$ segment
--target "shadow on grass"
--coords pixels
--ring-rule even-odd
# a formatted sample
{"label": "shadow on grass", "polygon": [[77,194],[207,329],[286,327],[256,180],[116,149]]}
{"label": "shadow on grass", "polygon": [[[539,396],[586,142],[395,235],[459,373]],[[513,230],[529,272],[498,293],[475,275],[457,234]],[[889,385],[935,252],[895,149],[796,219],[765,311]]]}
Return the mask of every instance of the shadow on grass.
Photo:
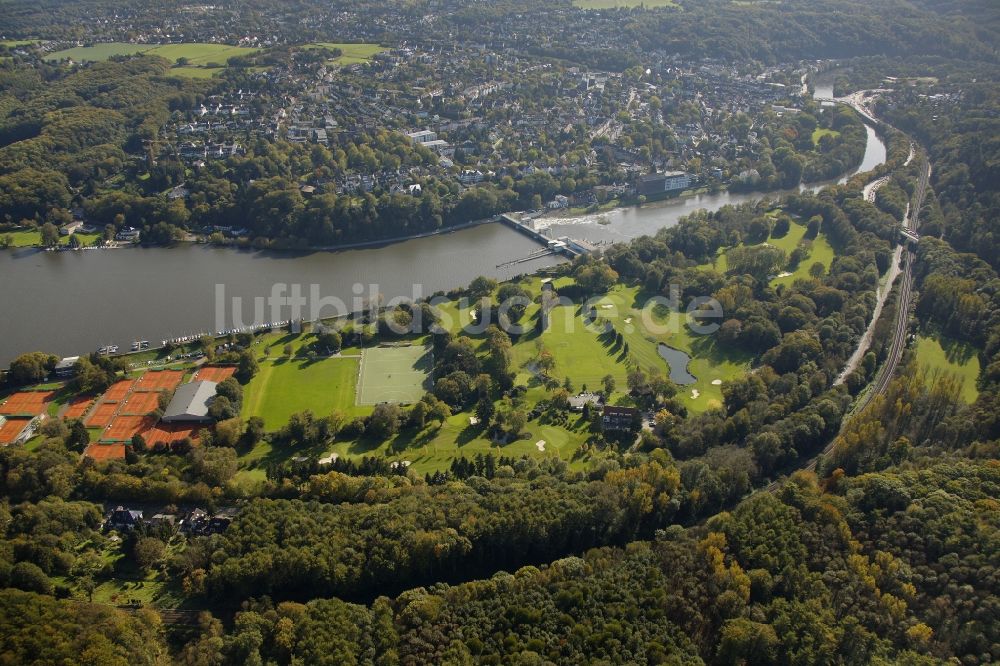
{"label": "shadow on grass", "polygon": [[978,355],[979,350],[970,343],[939,335],[938,341],[944,352],[946,360],[951,363],[959,365],[965,365]]}

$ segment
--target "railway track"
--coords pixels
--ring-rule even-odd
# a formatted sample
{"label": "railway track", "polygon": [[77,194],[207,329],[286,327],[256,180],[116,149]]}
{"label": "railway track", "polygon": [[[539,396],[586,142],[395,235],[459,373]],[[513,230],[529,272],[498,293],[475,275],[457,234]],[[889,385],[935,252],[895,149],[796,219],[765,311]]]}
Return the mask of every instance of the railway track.
{"label": "railway track", "polygon": [[[913,284],[913,267],[916,257],[915,253],[904,246],[903,251],[904,266],[900,273],[899,292],[894,323],[893,337],[888,356],[876,375],[872,388],[860,397],[854,408],[855,413],[859,413],[867,407],[875,397],[885,393],[896,372],[906,347],[910,316]],[[919,215],[925,198],[931,170],[929,161],[925,158],[920,176],[914,192],[913,200],[903,224],[909,231],[917,232],[919,225]],[[835,439],[829,442],[820,453],[804,462],[798,469],[815,472],[819,458],[831,453]],[[888,179],[885,177],[866,186],[864,194],[866,199],[870,196],[874,199],[874,191]],[[789,478],[785,476],[764,487],[767,492],[774,492]],[[907,161],[908,165],[912,156]]]}

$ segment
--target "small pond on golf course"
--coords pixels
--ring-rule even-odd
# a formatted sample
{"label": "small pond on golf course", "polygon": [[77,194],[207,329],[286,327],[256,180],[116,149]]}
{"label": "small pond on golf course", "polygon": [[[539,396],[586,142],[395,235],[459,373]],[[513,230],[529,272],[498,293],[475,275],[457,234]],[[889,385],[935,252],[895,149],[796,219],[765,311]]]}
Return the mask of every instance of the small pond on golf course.
{"label": "small pond on golf course", "polygon": [[675,383],[679,385],[688,385],[696,382],[697,378],[690,374],[687,369],[692,357],[682,351],[671,347],[663,343],[658,343],[658,349],[659,355],[666,361],[670,369],[669,377]]}

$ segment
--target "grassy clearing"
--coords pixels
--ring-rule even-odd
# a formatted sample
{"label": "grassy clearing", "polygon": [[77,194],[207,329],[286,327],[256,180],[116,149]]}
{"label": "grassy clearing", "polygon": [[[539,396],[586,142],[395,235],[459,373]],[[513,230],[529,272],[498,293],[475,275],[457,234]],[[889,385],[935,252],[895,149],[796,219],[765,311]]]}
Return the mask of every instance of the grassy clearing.
{"label": "grassy clearing", "polygon": [[49,54],[46,59],[50,61],[57,61],[65,59],[70,59],[78,62],[83,61],[103,61],[115,56],[126,55],[131,55],[148,51],[152,46],[145,44],[135,44],[116,42],[111,42],[67,49]]}
{"label": "grassy clearing", "polygon": [[176,66],[169,71],[173,75],[192,78],[210,78],[223,70],[229,58],[254,53],[260,49],[210,43],[192,43],[157,45],[120,43],[115,42],[68,49],[50,54],[47,59],[53,61],[69,58],[75,61],[101,61],[120,55],[142,54],[159,56],[173,63],[180,58],[187,58],[186,66]]}
{"label": "grassy clearing", "polygon": [[979,393],[976,387],[976,381],[980,372],[980,365],[978,356],[979,350],[973,346],[938,334],[922,334],[917,336],[916,348],[916,357],[921,366],[929,370],[928,382],[933,381],[933,375],[940,372],[954,375],[962,384],[960,395],[965,402],[970,403],[975,401]]}
{"label": "grassy clearing", "polygon": [[285,425],[292,414],[309,409],[319,416],[327,416],[337,409],[349,415],[355,415],[366,411],[355,406],[355,397],[359,365],[357,358],[335,357],[314,361],[282,358],[262,361],[258,373],[245,388],[242,417],[258,416],[263,418],[267,429],[275,430]]}
{"label": "grassy clearing", "polygon": [[0,46],[11,48],[15,48],[34,45],[39,42],[36,40],[23,40],[11,39],[9,40],[0,40]]}
{"label": "grassy clearing", "polygon": [[819,143],[822,137],[827,136],[836,137],[840,136],[840,132],[836,130],[821,128],[816,128],[812,134],[812,139],[814,146],[818,146]]}
{"label": "grassy clearing", "polygon": [[611,374],[619,386],[624,386],[627,376],[626,356],[622,350],[613,350],[597,329],[586,325],[581,305],[555,307],[550,314],[550,327],[540,335],[533,333],[523,337],[514,347],[512,357],[515,367],[524,368],[536,358],[543,347],[552,353],[555,360],[554,375],[561,378],[568,377],[576,389],[586,385],[592,388],[598,388],[604,376]]}
{"label": "grassy clearing", "polygon": [[[0,239],[10,235],[13,240],[12,247],[32,247],[40,245],[41,241],[41,235],[40,231],[17,231],[15,232],[0,232]],[[95,241],[101,237],[100,234],[90,234],[79,233],[75,234],[84,246],[89,246],[93,245]],[[69,236],[60,236],[60,245],[67,245],[69,241]]]}
{"label": "grassy clearing", "polygon": [[[469,424],[470,413],[464,412],[450,417],[439,427],[436,423],[419,432],[407,431],[384,443],[374,444],[365,440],[337,443],[327,451],[349,458],[378,455],[390,460],[409,461],[411,469],[421,474],[448,469],[454,459],[462,457],[473,458],[477,455],[492,452],[497,456],[545,458],[556,457],[571,463],[571,467],[583,468],[589,458],[578,451],[591,434],[576,414],[572,416],[568,427],[544,422],[544,417],[538,421],[530,421],[525,428],[526,437],[500,447],[485,438],[483,428]],[[544,452],[535,444],[544,440]]]}
{"label": "grassy clearing", "polygon": [[[805,239],[806,227],[798,222],[791,222],[788,233],[781,237],[776,237],[772,234],[766,242],[781,249],[789,256],[802,242],[808,244],[809,253],[796,267],[789,275],[772,278],[771,283],[774,287],[780,284],[789,285],[793,284],[795,280],[809,278],[809,270],[813,264],[819,262],[828,270],[833,260],[835,252],[824,234],[820,234],[811,241]],[[712,268],[721,273],[725,273],[728,269],[727,250],[721,250],[713,264],[704,264],[702,268]]]}
{"label": "grassy clearing", "polygon": [[627,8],[633,8],[642,6],[646,8],[659,8],[668,7],[679,8],[679,5],[671,0],[573,0],[574,6],[583,9],[604,9]]}

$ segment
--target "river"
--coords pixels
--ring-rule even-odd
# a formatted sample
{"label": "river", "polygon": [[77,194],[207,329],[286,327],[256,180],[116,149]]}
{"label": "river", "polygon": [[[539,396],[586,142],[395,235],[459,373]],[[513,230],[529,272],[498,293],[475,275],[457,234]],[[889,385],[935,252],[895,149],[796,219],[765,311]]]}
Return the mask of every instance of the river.
{"label": "river", "polygon": [[[155,347],[164,338],[219,330],[216,285],[224,285],[224,327],[233,326],[232,297],[243,298],[243,323],[254,321],[254,297],[270,297],[274,285],[298,285],[309,302],[301,314],[310,319],[312,285],[316,285],[321,299],[339,298],[350,307],[355,303],[355,284],[363,285],[362,299],[374,291],[388,300],[395,297],[430,296],[433,292],[464,286],[480,273],[504,279],[556,264],[563,260],[553,255],[498,269],[497,264],[526,257],[539,249],[537,242],[500,224],[489,224],[450,233],[368,249],[333,252],[289,253],[245,251],[196,245],[162,248],[46,252],[30,249],[0,252],[0,364],[5,365],[17,354],[41,349],[61,356],[88,353],[103,345],[117,344],[126,352],[135,339],[149,339]],[[270,304],[264,304],[265,322],[290,318],[291,307],[284,307],[282,316],[271,316]],[[335,313],[329,305],[319,313],[324,317]]]}
{"label": "river", "polygon": [[[167,248],[43,252],[31,249],[0,252],[0,367],[22,352],[41,350],[64,356],[87,353],[102,345],[117,344],[126,352],[133,340],[146,339],[157,345],[162,339],[233,327],[232,298],[242,298],[244,323],[254,321],[253,298],[268,298],[276,284],[299,285],[308,302],[303,315],[310,319],[311,285],[316,285],[320,298],[339,298],[350,307],[356,302],[354,285],[363,285],[364,296],[376,291],[385,299],[422,295],[463,286],[479,274],[505,279],[559,263],[562,259],[550,256],[502,267],[504,263],[524,258],[539,250],[536,242],[500,224],[491,224],[375,248],[335,252],[285,253],[241,251],[189,245]],[[596,242],[629,240],[676,224],[681,217],[699,209],[717,210],[725,205],[780,195],[784,192],[734,194],[724,191],[574,218],[542,218],[553,237],[566,236]],[[885,161],[885,146],[870,127],[865,157],[854,173],[868,170]],[[265,306],[265,321],[291,317],[289,307],[276,316]],[[223,285],[225,311],[220,322],[217,304],[220,300],[217,285]],[[817,94],[833,91],[817,84]],[[818,183],[808,187],[814,190],[828,183]]]}

